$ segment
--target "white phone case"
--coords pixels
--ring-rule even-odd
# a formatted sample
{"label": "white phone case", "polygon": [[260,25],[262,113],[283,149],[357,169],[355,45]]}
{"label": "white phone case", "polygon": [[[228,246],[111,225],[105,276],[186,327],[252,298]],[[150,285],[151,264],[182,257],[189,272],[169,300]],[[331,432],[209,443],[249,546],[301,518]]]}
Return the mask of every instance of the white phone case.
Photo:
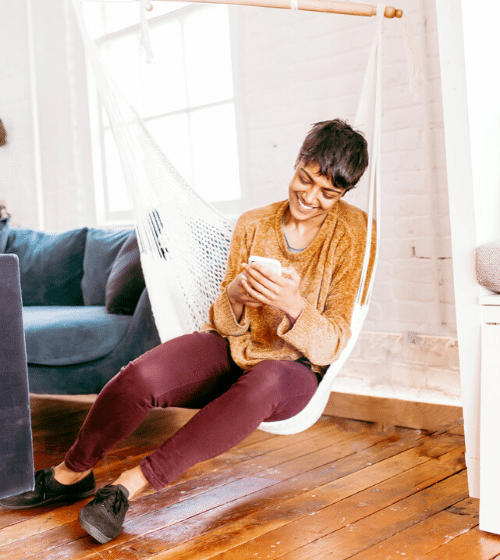
{"label": "white phone case", "polygon": [[281,264],[279,260],[252,255],[249,258],[249,264],[256,263],[260,264],[268,269],[276,275],[281,276]]}

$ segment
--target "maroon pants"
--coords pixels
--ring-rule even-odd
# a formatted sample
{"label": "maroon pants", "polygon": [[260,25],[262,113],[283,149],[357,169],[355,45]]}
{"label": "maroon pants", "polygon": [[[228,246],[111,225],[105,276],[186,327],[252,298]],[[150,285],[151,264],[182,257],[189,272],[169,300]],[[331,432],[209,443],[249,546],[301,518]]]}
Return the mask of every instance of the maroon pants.
{"label": "maroon pants", "polygon": [[245,372],[232,361],[227,341],[216,333],[196,333],[165,342],[127,365],[104,387],[92,407],[75,442],[66,455],[65,464],[74,471],[81,472],[93,467],[109,450],[132,433],[146,417],[153,407],[180,407],[200,409],[181,429],[141,462],[141,470],[151,485],[159,491],[191,466],[221,454],[239,443],[254,431],[262,421],[274,421],[286,419],[300,412],[310,400],[317,387],[318,381],[314,372],[304,364],[292,361],[263,361]]}

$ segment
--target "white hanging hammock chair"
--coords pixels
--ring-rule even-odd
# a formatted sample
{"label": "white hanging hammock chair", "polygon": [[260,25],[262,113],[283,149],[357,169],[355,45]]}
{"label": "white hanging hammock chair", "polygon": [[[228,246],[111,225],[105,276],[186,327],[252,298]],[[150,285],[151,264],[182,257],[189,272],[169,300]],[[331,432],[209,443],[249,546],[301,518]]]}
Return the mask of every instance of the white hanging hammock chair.
{"label": "white hanging hammock chair", "polygon": [[[116,86],[102,58],[98,48],[87,30],[81,7],[81,0],[72,0],[88,60],[93,70],[100,98],[107,114],[118,150],[132,204],[144,275],[158,332],[162,342],[199,329],[207,319],[210,305],[217,298],[225,272],[230,242],[234,224],[198,195],[177,172],[149,133],[137,112],[130,106]],[[370,161],[369,167],[358,187],[346,195],[345,199],[352,204],[358,192],[366,197],[366,211],[368,215],[367,240],[361,279],[351,322],[351,338],[337,361],[330,365],[310,402],[301,412],[289,419],[273,422],[263,422],[258,428],[276,434],[291,434],[300,432],[312,426],[323,413],[331,392],[334,379],[344,364],[357,340],[368,311],[377,260],[380,232],[380,157],[382,38],[385,5],[378,5],[376,32],[367,67],[355,123],[356,128],[363,131],[368,142]],[[368,273],[370,261],[374,262],[372,273]],[[377,243],[369,243],[373,235]]]}

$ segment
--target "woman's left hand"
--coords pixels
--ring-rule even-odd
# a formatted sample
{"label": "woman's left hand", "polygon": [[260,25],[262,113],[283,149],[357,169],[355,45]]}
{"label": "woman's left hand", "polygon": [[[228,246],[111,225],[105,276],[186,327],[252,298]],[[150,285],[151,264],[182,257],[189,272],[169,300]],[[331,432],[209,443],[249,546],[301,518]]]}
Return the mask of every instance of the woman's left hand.
{"label": "woman's left hand", "polygon": [[292,322],[295,322],[304,308],[306,302],[300,293],[300,283],[301,279],[296,270],[292,267],[286,267],[282,268],[282,276],[278,276],[259,264],[255,263],[251,265],[243,264],[245,277],[242,282],[249,295],[265,304],[283,311],[289,317]]}

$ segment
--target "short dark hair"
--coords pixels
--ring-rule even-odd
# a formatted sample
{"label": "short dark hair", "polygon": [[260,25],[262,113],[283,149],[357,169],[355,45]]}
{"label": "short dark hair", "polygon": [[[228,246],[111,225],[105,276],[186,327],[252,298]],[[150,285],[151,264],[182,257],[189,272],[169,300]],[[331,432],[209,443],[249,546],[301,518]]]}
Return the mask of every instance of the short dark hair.
{"label": "short dark hair", "polygon": [[304,140],[297,159],[297,164],[301,162],[305,164],[315,163],[320,166],[320,172],[330,180],[333,185],[349,190],[355,187],[368,165],[369,158],[368,154],[367,143],[362,133],[356,131],[347,123],[339,119],[315,123]]}

